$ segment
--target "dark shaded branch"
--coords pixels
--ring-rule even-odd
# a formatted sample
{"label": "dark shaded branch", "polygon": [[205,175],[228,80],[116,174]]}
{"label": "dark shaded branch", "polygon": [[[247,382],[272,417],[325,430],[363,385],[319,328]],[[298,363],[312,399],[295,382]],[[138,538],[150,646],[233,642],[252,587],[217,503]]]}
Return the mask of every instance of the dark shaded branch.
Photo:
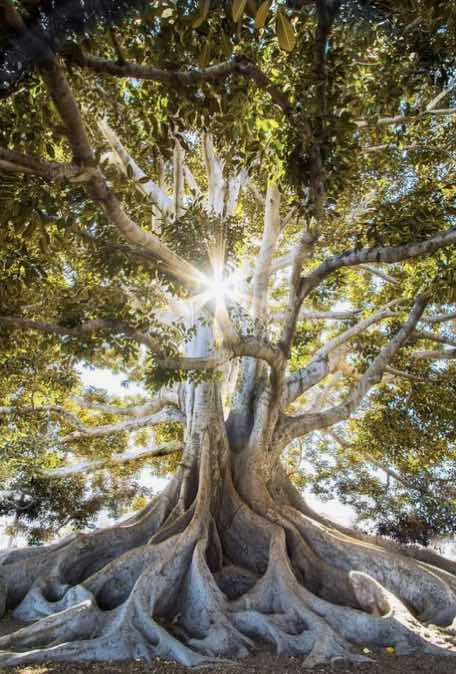
{"label": "dark shaded branch", "polygon": [[0,170],[9,172],[29,174],[39,176],[51,180],[65,178],[71,180],[76,178],[78,182],[83,182],[85,178],[84,173],[79,166],[54,162],[49,162],[27,155],[0,147]]}
{"label": "dark shaded branch", "polygon": [[165,84],[182,92],[182,87],[188,87],[197,85],[207,82],[222,80],[232,75],[238,75],[250,80],[259,88],[267,92],[275,104],[279,106],[285,114],[289,115],[292,111],[292,107],[288,98],[257,66],[242,55],[237,55],[229,61],[204,68],[194,68],[184,71],[159,69],[151,66],[127,62],[113,61],[83,52],[79,50],[66,57],[70,62],[98,73],[111,75],[117,77],[132,78],[159,82]]}

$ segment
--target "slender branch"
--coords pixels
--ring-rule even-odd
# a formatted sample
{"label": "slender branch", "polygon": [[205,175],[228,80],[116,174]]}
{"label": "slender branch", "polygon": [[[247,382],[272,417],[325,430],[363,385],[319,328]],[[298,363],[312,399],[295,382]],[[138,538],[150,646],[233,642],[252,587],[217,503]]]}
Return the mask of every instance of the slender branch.
{"label": "slender branch", "polygon": [[96,426],[86,426],[79,430],[71,433],[65,436],[61,439],[61,443],[68,443],[83,438],[103,437],[117,433],[147,426],[153,426],[170,421],[175,422],[182,422],[186,419],[181,412],[175,408],[166,408],[155,414],[142,417],[129,419],[119,423]]}
{"label": "slender branch", "polygon": [[53,414],[62,418],[70,424],[80,430],[84,428],[83,424],[76,415],[66,410],[62,406],[56,405],[49,405],[47,406],[4,406],[0,407],[0,415],[19,415],[17,416],[28,415]]}
{"label": "slender branch", "polygon": [[361,268],[366,271],[372,275],[376,276],[389,283],[395,285],[399,285],[399,280],[392,276],[370,265],[361,265]]}
{"label": "slender branch", "polygon": [[445,350],[434,350],[436,351],[429,350],[417,351],[412,353],[411,356],[414,360],[430,360],[434,361],[443,360],[451,360],[456,358],[456,348]]}
{"label": "slender branch", "polygon": [[115,131],[111,128],[106,119],[102,118],[97,121],[98,128],[113,150],[118,160],[118,163],[125,176],[129,177],[130,172],[133,179],[138,190],[150,198],[162,213],[173,213],[173,200],[150,178],[145,183],[146,174],[126,150]]}
{"label": "slender branch", "polygon": [[424,330],[415,330],[412,337],[419,339],[423,339],[450,346],[456,347],[456,340],[443,336],[434,333],[430,331]]}
{"label": "slender branch", "polygon": [[391,374],[391,375],[419,383],[431,382],[435,382],[439,380],[439,379],[428,376],[424,377],[408,372],[394,368],[388,365],[385,369],[385,373]]}
{"label": "slender branch", "polygon": [[450,116],[456,114],[456,108],[448,108],[444,109],[429,109],[413,115],[398,115],[391,117],[386,117],[367,120],[357,120],[355,123],[358,130],[363,131],[372,128],[413,122],[425,118],[437,116]]}
{"label": "slender branch", "polygon": [[365,331],[372,325],[378,322],[394,315],[392,308],[400,303],[400,300],[394,300],[386,305],[382,309],[343,332],[327,342],[314,356],[311,362],[305,367],[298,370],[289,377],[287,379],[285,383],[286,388],[284,404],[288,405],[310,388],[317,384],[329,374],[332,370],[331,364],[328,358],[330,353],[355,336]]}
{"label": "slender branch", "polygon": [[456,319],[456,312],[449,313],[444,313],[428,316],[422,320],[432,324],[436,324],[454,320]]}
{"label": "slender branch", "polygon": [[178,406],[178,398],[177,394],[169,390],[163,390],[159,392],[158,397],[141,405],[122,407],[115,405],[91,401],[77,396],[73,397],[73,401],[81,408],[103,413],[121,416],[136,417],[141,417],[158,412],[165,407],[172,406]]}
{"label": "slender branch", "polygon": [[61,478],[76,474],[87,473],[106,468],[112,465],[119,465],[144,459],[145,458],[153,458],[167,455],[182,451],[183,447],[181,443],[177,442],[169,442],[158,446],[136,449],[113,455],[108,459],[104,459],[86,460],[75,464],[47,470],[43,473],[46,477],[57,478]]}
{"label": "slender branch", "polygon": [[322,412],[304,414],[293,417],[282,416],[282,420],[278,430],[279,438],[278,445],[282,448],[293,439],[306,434],[312,431],[327,428],[350,417],[360,404],[370,389],[380,381],[387,366],[394,356],[411,335],[427,304],[427,299],[421,295],[416,301],[407,321],[391,340],[380,352],[347,397],[343,402]]}
{"label": "slender branch", "polygon": [[98,331],[105,331],[117,333],[123,333],[135,341],[148,347],[153,351],[162,350],[160,341],[119,321],[112,319],[97,319],[89,320],[76,327],[67,327],[42,321],[37,321],[15,316],[0,316],[0,323],[6,324],[16,328],[21,328],[35,330],[59,336],[69,337],[79,337],[89,335]]}
{"label": "slender branch", "polygon": [[372,325],[395,315],[392,308],[400,304],[401,300],[393,300],[387,304],[381,309],[362,321],[328,341],[315,355],[315,360],[324,357],[337,348],[355,336],[365,331]]}
{"label": "slender branch", "polygon": [[391,477],[408,489],[410,486],[409,482],[393,469],[384,465],[367,452],[355,452],[349,443],[344,440],[339,434],[331,430],[327,430],[324,432],[334,440],[348,453],[352,455],[367,461],[376,468],[382,470],[387,475]]}

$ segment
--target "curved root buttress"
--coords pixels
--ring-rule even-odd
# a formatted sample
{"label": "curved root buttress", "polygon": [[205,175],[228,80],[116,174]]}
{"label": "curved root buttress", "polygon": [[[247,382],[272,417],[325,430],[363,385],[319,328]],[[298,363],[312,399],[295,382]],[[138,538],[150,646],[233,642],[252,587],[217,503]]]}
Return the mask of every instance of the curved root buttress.
{"label": "curved root buttress", "polygon": [[[456,565],[435,555],[429,560],[413,558],[397,547],[385,545],[331,525],[310,511],[278,466],[267,472],[258,457],[252,457],[252,441],[239,448],[239,432],[234,443],[230,441],[214,385],[204,384],[195,387],[186,453],[174,479],[160,496],[136,517],[109,529],[69,537],[54,546],[5,552],[0,558],[1,590],[5,606],[24,627],[0,639],[0,665],[10,665],[55,660],[119,660],[160,656],[193,666],[211,659],[241,657],[266,644],[280,653],[304,656],[306,666],[339,658],[362,660],[361,647],[380,648],[392,645],[398,653],[422,652],[451,654],[456,651],[455,635],[456,597]],[[202,413],[212,399],[213,414]]]}

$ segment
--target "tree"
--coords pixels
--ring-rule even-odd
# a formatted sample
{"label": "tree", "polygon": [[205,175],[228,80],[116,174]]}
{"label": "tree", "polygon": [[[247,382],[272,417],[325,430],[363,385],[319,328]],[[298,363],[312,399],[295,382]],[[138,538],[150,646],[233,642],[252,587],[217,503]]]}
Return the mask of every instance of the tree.
{"label": "tree", "polygon": [[[26,447],[24,419],[41,425],[51,453],[44,474],[49,480],[160,454],[180,454],[174,477],[165,490],[129,520],[111,528],[71,536],[53,545],[5,552],[2,557],[2,603],[30,626],[0,639],[2,665],[44,661],[168,657],[192,666],[217,657],[241,656],[265,641],[281,652],[304,655],[308,665],[336,658],[360,659],[359,647],[394,646],[398,652],[454,653],[454,638],[444,629],[456,615],[455,564],[428,551],[398,546],[332,525],[310,509],[288,477],[282,455],[298,439],[364,418],[386,373],[396,384],[406,378],[452,376],[453,338],[438,328],[454,319],[454,265],[453,108],[438,107],[451,97],[451,83],[436,83],[432,75],[437,56],[452,66],[453,10],[420,1],[419,20],[437,34],[432,62],[423,68],[410,50],[415,27],[400,31],[404,16],[385,21],[327,9],[326,3],[306,6],[294,17],[295,32],[284,7],[276,17],[278,48],[264,6],[249,8],[262,32],[255,38],[252,20],[236,2],[230,19],[220,12],[156,9],[143,26],[136,17],[125,21],[113,61],[107,35],[100,27],[91,44],[68,46],[62,59],[50,53],[5,106],[1,168],[9,178],[10,194],[3,218],[2,358],[5,431]],[[148,387],[144,398],[121,408],[116,400],[95,399],[81,390],[76,369],[81,361],[114,368]],[[157,428],[157,441],[133,451],[126,437],[138,428]],[[208,65],[209,51],[214,60],[241,41],[248,53]],[[23,35],[27,26],[11,5],[11,29]],[[68,448],[82,464],[66,467]],[[182,66],[197,59],[204,65],[188,70]]]}

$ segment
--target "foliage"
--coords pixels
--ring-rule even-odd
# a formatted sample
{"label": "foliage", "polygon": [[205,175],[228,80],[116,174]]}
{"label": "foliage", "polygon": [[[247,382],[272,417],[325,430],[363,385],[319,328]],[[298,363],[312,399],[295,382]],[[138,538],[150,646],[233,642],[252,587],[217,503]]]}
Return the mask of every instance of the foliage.
{"label": "foliage", "polygon": [[[170,249],[206,273],[211,273],[210,249],[220,248],[225,275],[258,257],[264,210],[244,186],[234,213],[227,218],[207,213],[203,203],[208,184],[201,148],[202,133],[210,132],[227,176],[245,168],[256,185],[279,180],[283,213],[294,212],[278,242],[277,257],[290,253],[304,231],[319,231],[304,273],[309,275],[325,258],[359,248],[422,241],[455,225],[455,116],[427,114],[426,107],[451,84],[455,66],[456,14],[452,4],[427,0],[342,2],[337,17],[326,16],[323,3],[276,3],[236,0],[227,3],[187,2],[146,4],[114,3],[113,26],[94,21],[109,3],[87,3],[91,17],[75,14],[53,45],[61,52],[95,152],[95,159],[126,212],[147,233],[161,236]],[[192,339],[192,329],[178,319],[171,326],[160,319],[170,299],[187,300],[190,294],[158,260],[132,250],[95,203],[82,181],[4,172],[0,177],[2,196],[0,219],[0,314],[47,321],[71,331],[65,338],[0,325],[1,405],[23,408],[59,405],[77,415],[83,425],[93,427],[119,422],[118,415],[84,408],[74,401],[78,395],[95,404],[141,405],[163,387],[183,380],[222,379],[221,373],[170,369],[122,332],[74,334],[79,326],[94,319],[116,320],[159,341],[162,356],[176,357]],[[432,533],[452,531],[455,503],[447,491],[454,457],[454,366],[409,360],[414,343],[392,363],[416,379],[383,383],[344,431],[351,450],[339,449],[323,434],[305,443],[316,493],[349,502],[378,532],[427,544]],[[102,510],[142,504],[138,480],[145,465],[149,473],[168,474],[178,466],[179,454],[113,468],[108,461],[134,443],[145,448],[152,435],[145,429],[64,443],[61,438],[75,430],[67,418],[46,412],[1,417],[1,475],[5,488],[21,496],[0,502],[0,511],[28,524],[30,541],[45,540],[69,520],[74,528],[89,525]],[[389,268],[395,283],[383,280],[365,268],[337,271],[314,290],[305,311],[358,310],[355,316],[335,322],[300,319],[291,349],[290,370],[296,370],[329,341],[390,302],[398,300],[390,317],[352,339],[342,378],[331,393],[342,398],[406,318],[409,300],[424,290],[432,295],[431,311],[451,311],[455,302],[455,251],[448,249]],[[50,162],[73,163],[65,129],[36,66],[36,54],[28,53],[23,72],[14,71],[5,85],[0,117],[0,146]],[[184,149],[187,165],[201,191],[187,194],[181,215],[160,217],[154,204],[139,189],[131,168],[120,172],[96,123],[103,116],[148,177],[170,189],[173,182],[172,160],[176,135]],[[114,61],[146,64],[168,72],[204,68],[240,57],[260,68],[270,85],[262,86],[237,72],[193,86],[111,76],[84,70],[75,57],[81,50]],[[82,371],[86,368],[107,368],[140,387],[140,393],[120,396],[84,389]],[[43,472],[69,459],[105,458],[110,469],[57,482],[43,478]],[[316,144],[321,157],[325,204],[320,214],[313,211],[310,193]],[[285,311],[288,282],[271,289],[271,315]],[[157,443],[183,439],[181,427],[171,424],[156,431]],[[243,319],[241,307],[230,307],[232,321],[250,336],[253,323]],[[392,478],[387,486],[377,463],[395,470],[407,486]],[[270,94],[273,86],[285,96],[291,109],[284,112]],[[320,39],[327,20],[334,21],[322,60]],[[441,107],[455,107],[453,88],[442,96]],[[439,337],[455,340],[451,325],[436,329]],[[25,22],[39,21],[36,11],[21,9]],[[295,471],[300,458],[289,449],[290,471]],[[4,63],[12,57],[5,37]],[[56,11],[57,4],[49,1],[43,11]],[[271,326],[271,339],[277,341],[278,329]],[[301,487],[307,476],[295,476]]]}

